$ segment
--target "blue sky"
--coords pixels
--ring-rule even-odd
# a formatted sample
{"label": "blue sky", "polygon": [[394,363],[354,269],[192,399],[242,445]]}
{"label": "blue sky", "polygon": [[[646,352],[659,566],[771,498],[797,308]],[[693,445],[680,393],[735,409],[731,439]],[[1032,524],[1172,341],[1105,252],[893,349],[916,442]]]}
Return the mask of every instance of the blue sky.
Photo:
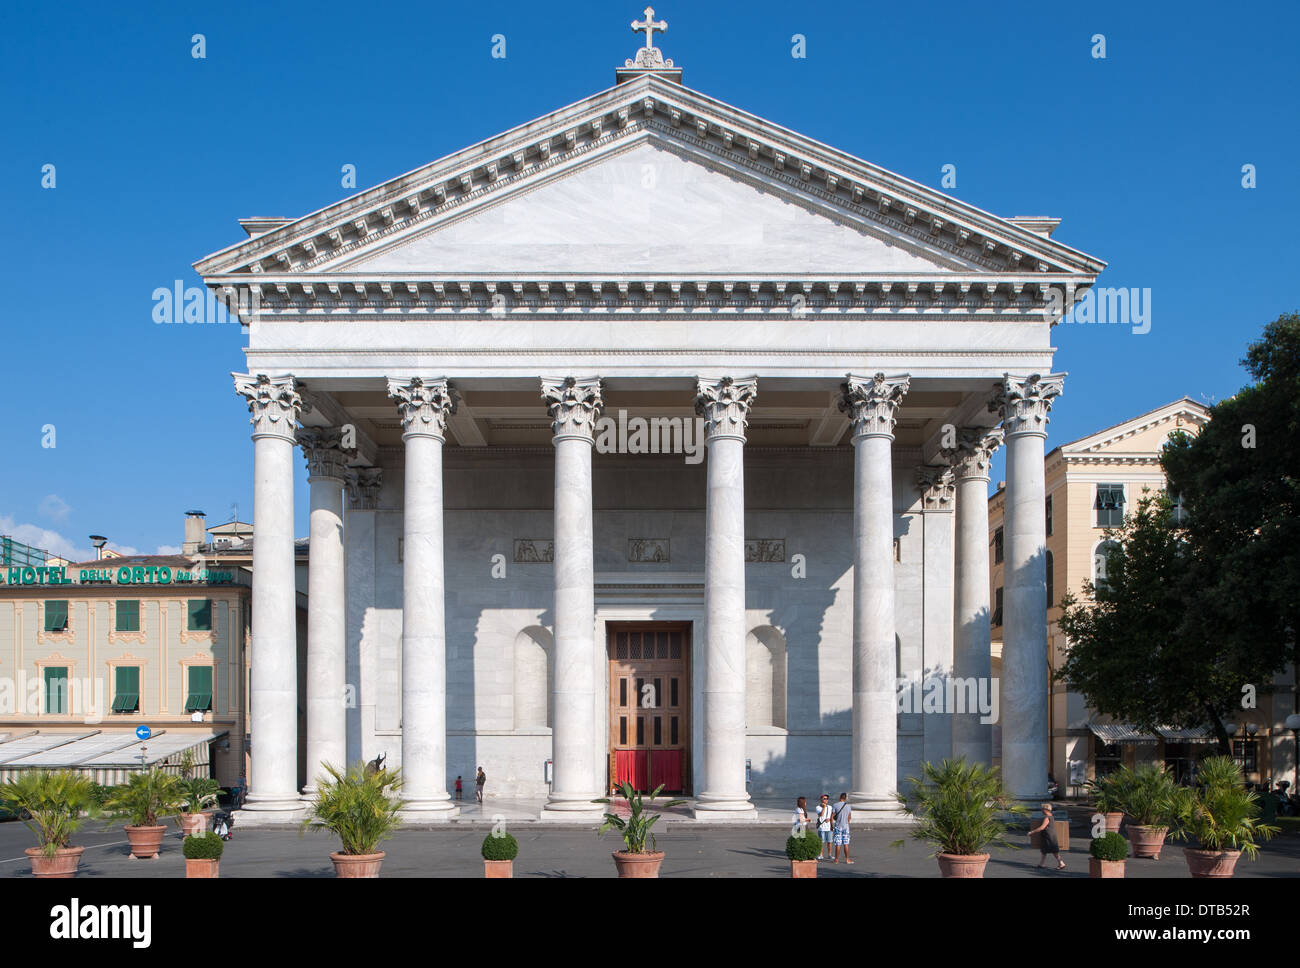
{"label": "blue sky", "polygon": [[[0,33],[4,128],[0,189],[8,230],[0,234],[5,418],[0,424],[0,531],[58,550],[89,549],[89,532],[145,552],[180,544],[184,509],[205,509],[210,524],[252,512],[252,448],[245,409],[227,373],[243,369],[244,338],[236,326],[158,326],[151,318],[155,288],[198,284],[190,263],[242,237],[237,217],[304,214],[352,193],[340,187],[340,166],[354,163],[361,190],[611,85],[614,69],[639,43],[628,26],[643,4],[591,3],[315,3],[72,3],[7,7]],[[686,85],[938,189],[944,164],[956,165],[956,197],[1001,215],[1046,214],[1064,219],[1056,238],[1109,262],[1100,284],[1151,290],[1151,328],[1142,336],[1123,326],[1057,326],[1057,368],[1071,373],[1054,411],[1049,448],[1186,395],[1206,401],[1232,394],[1246,380],[1237,360],[1265,323],[1297,306],[1300,131],[1294,47],[1300,4],[928,3],[719,4],[664,1],[655,12],[671,26],[659,46],[684,69]],[[305,471],[295,500],[299,534],[307,533]],[[490,57],[493,34],[506,35],[507,57]],[[42,189],[42,165],[55,164],[56,187]],[[806,58],[790,56],[795,33],[806,36]],[[190,56],[195,33],[205,35],[206,58]],[[1106,59],[1092,57],[1094,34],[1106,36]],[[1245,164],[1256,166],[1257,187],[1241,187]]]}

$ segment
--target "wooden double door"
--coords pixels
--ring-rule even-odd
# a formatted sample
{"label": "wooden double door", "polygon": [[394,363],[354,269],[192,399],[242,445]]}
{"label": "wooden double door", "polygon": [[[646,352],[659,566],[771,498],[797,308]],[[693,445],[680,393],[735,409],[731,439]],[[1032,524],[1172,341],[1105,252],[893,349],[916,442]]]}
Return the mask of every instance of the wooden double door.
{"label": "wooden double door", "polygon": [[650,792],[662,783],[664,793],[690,793],[689,721],[690,701],[689,691],[690,623],[644,622],[640,623],[607,623],[607,639],[609,678],[609,740],[608,788],[626,780],[638,791]]}

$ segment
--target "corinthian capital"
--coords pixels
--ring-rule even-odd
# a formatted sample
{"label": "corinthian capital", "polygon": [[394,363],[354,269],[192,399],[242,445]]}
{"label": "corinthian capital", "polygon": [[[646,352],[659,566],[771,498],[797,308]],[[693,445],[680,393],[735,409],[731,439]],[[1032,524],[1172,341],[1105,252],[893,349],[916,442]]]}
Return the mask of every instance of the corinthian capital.
{"label": "corinthian capital", "polygon": [[427,381],[420,377],[415,377],[407,382],[388,379],[388,396],[396,402],[403,429],[403,439],[414,436],[429,436],[442,441],[445,437],[447,417],[455,412],[456,404],[454,392],[445,379]]}
{"label": "corinthian capital", "polygon": [[251,415],[250,422],[254,428],[252,437],[278,437],[293,442],[297,417],[311,409],[309,404],[305,404],[296,390],[295,380],[292,375],[273,377],[263,374],[248,374],[232,373],[237,394],[246,398]]}
{"label": "corinthian capital", "polygon": [[382,468],[378,467],[347,468],[346,475],[346,486],[351,508],[361,510],[374,510],[377,506],[377,502],[382,483]]}
{"label": "corinthian capital", "polygon": [[730,376],[715,380],[698,379],[695,408],[697,415],[704,417],[706,438],[733,437],[744,439],[747,426],[747,416],[757,396],[757,380],[753,378],[736,380]]}
{"label": "corinthian capital", "polygon": [[1029,435],[1046,436],[1046,427],[1052,400],[1062,393],[1065,373],[1044,375],[1034,374],[1021,377],[1008,374],[993,386],[994,394],[988,405],[989,411],[997,414],[1002,418],[1007,436],[1018,435]]}
{"label": "corinthian capital", "polygon": [[950,448],[946,448],[941,452],[944,459],[952,465],[958,480],[975,479],[989,480],[992,456],[1004,441],[1004,428],[965,427],[957,430],[956,444]]}
{"label": "corinthian capital", "polygon": [[910,388],[910,378],[906,375],[887,377],[881,372],[871,377],[857,377],[850,373],[841,388],[840,410],[848,415],[852,422],[852,437],[874,436],[893,437],[897,408]]}
{"label": "corinthian capital", "polygon": [[923,466],[918,468],[917,481],[921,491],[923,509],[927,511],[949,511],[953,510],[956,487],[956,478],[953,468],[949,466]]}
{"label": "corinthian capital", "polygon": [[305,455],[309,473],[309,480],[316,478],[344,479],[347,456],[341,448],[342,435],[339,428],[325,427],[304,427],[297,431],[296,438]]}
{"label": "corinthian capital", "polygon": [[594,435],[594,425],[603,411],[602,386],[599,378],[579,379],[571,376],[563,379],[541,379],[541,395],[547,404],[555,440],[570,437],[576,437],[591,441]]}

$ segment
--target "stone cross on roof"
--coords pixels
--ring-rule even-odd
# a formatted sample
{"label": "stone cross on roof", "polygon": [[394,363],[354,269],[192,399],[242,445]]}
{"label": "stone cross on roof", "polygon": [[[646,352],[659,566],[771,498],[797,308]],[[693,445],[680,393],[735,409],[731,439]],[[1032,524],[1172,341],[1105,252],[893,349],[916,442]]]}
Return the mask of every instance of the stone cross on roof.
{"label": "stone cross on roof", "polygon": [[628,68],[673,68],[673,63],[671,59],[665,61],[660,50],[653,45],[653,35],[655,31],[665,32],[668,26],[665,21],[654,21],[654,9],[648,6],[644,11],[645,21],[634,20],[630,25],[634,32],[645,32],[646,36],[645,45],[639,50],[635,59],[627,59],[624,65]]}

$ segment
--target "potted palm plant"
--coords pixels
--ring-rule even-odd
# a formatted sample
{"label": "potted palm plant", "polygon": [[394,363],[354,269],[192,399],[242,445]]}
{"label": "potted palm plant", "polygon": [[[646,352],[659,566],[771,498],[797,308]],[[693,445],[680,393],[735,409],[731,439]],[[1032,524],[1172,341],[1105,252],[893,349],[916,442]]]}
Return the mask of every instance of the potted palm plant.
{"label": "potted palm plant", "polygon": [[183,835],[190,836],[206,829],[207,816],[203,811],[217,802],[220,786],[215,779],[208,777],[184,776],[178,780],[178,790],[182,800],[178,821]]}
{"label": "potted palm plant", "polygon": [[1257,840],[1267,840],[1278,832],[1279,827],[1261,822],[1258,794],[1245,789],[1241,770],[1232,759],[1223,756],[1209,757],[1200,764],[1198,779],[1200,789],[1178,789],[1176,798],[1175,819],[1170,835],[1178,839],[1195,838],[1198,848],[1183,848],[1190,875],[1196,878],[1225,878],[1233,876],[1237,861],[1243,853],[1253,860],[1258,854]]}
{"label": "potted palm plant", "polygon": [[30,861],[32,874],[38,878],[70,878],[75,876],[84,847],[70,846],[70,838],[84,823],[83,813],[93,816],[99,812],[94,800],[94,786],[86,776],[72,771],[27,770],[0,785],[0,805],[21,818],[36,835],[39,846],[24,850]]}
{"label": "potted palm plant", "polygon": [[1124,781],[1119,771],[1087,781],[1086,788],[1095,801],[1095,811],[1104,814],[1107,832],[1119,833],[1124,817],[1124,812],[1121,802],[1123,794],[1122,785]]}
{"label": "potted palm plant", "polygon": [[221,837],[212,832],[203,832],[187,836],[181,849],[185,858],[187,878],[217,878],[219,874],[219,862],[224,850],[224,842]]}
{"label": "potted palm plant", "polygon": [[166,828],[159,820],[179,812],[184,802],[179,785],[180,777],[154,769],[131,774],[126,783],[113,788],[108,795],[105,806],[114,821],[126,821],[125,829],[130,847],[131,856],[140,859],[153,859],[159,854]]}
{"label": "potted palm plant", "polygon": [[1092,839],[1090,846],[1089,875],[1093,878],[1124,878],[1125,860],[1128,854],[1129,844],[1121,835],[1115,832],[1107,832],[1103,836]]}
{"label": "potted palm plant", "polygon": [[513,878],[513,861],[518,855],[518,844],[516,839],[506,831],[493,829],[485,838],[481,846],[481,853],[484,860],[485,878]]}
{"label": "potted palm plant", "polygon": [[1115,773],[1114,795],[1125,816],[1128,835],[1135,857],[1145,857],[1158,860],[1168,829],[1174,818],[1177,785],[1163,764],[1149,764],[1132,771],[1126,765]]}
{"label": "potted palm plant", "polygon": [[358,762],[341,772],[331,764],[324,764],[325,774],[317,778],[318,794],[302,824],[300,834],[308,829],[321,829],[337,834],[343,850],[330,854],[338,878],[377,878],[386,852],[377,850],[378,844],[389,837],[401,823],[400,812],[406,803],[393,795],[401,789],[400,770],[370,769]]}
{"label": "potted palm plant", "polygon": [[1007,815],[1020,816],[1026,813],[1025,808],[1011,803],[1003,788],[998,770],[976,763],[968,764],[963,756],[960,760],[945,759],[937,766],[929,762],[922,763],[923,778],[909,777],[906,782],[911,785],[910,795],[896,794],[903,811],[917,820],[911,836],[932,846],[943,878],[981,878],[990,857],[988,847],[995,846],[1017,849],[1006,837],[1007,826],[1003,818]]}
{"label": "potted palm plant", "polygon": [[785,852],[791,863],[791,878],[817,878],[817,862],[823,850],[823,843],[815,828],[797,831],[787,838]]}
{"label": "potted palm plant", "polygon": [[[612,852],[619,878],[657,878],[664,854],[657,850],[657,842],[650,829],[660,818],[659,814],[646,812],[641,794],[625,781],[617,785],[618,791],[629,804],[630,816],[624,817],[608,812],[604,813],[605,821],[596,834],[600,835],[611,829],[620,830],[627,850]],[[687,802],[679,798],[665,802],[664,807],[668,808]],[[663,788],[661,783],[648,797],[652,803]],[[607,804],[611,802],[609,798],[601,798],[592,802]],[[645,844],[648,835],[651,842],[651,849],[647,852]]]}

